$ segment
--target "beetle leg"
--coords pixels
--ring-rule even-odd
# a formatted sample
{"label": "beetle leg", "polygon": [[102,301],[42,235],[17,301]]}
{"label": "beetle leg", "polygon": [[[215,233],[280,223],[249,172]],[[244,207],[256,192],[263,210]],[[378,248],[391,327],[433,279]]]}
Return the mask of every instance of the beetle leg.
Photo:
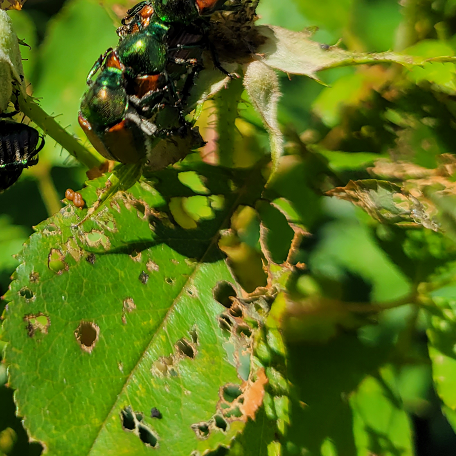
{"label": "beetle leg", "polygon": [[108,48],[108,49],[104,54],[100,55],[100,56],[94,64],[88,74],[87,79],[87,85],[91,85],[92,83],[92,78],[100,68],[108,53],[112,51],[112,48]]}
{"label": "beetle leg", "polygon": [[129,111],[125,116],[125,118],[135,123],[143,132],[144,133],[149,136],[153,136],[156,135],[157,131],[157,126],[151,122],[140,116],[135,112],[131,111]]}

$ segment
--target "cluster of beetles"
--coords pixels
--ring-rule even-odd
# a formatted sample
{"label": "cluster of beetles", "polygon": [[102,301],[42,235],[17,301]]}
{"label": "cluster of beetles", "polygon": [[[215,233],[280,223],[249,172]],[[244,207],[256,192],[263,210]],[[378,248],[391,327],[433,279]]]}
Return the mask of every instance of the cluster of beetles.
{"label": "cluster of beetles", "polygon": [[[87,78],[88,88],[82,98],[78,120],[85,133],[93,145],[103,157],[126,164],[149,160],[155,146],[162,140],[170,142],[177,148],[195,149],[205,144],[197,129],[185,117],[188,97],[198,75],[204,67],[203,52],[208,51],[215,67],[230,77],[234,76],[222,67],[209,36],[211,24],[210,19],[214,12],[231,8],[225,5],[226,0],[154,0],[140,2],[128,11],[117,31],[119,42],[116,48],[110,48],[95,62]],[[24,124],[1,119],[0,124],[0,191],[6,189],[16,181],[24,168],[38,163],[38,153],[44,145],[44,140],[38,145],[40,137],[35,129]],[[173,163],[172,158],[164,165]]]}

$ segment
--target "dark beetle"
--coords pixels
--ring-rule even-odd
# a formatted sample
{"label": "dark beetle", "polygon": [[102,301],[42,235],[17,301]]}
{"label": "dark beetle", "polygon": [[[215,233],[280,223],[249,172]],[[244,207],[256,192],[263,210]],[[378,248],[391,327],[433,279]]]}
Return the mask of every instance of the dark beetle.
{"label": "dark beetle", "polygon": [[44,146],[44,140],[42,137],[39,147],[38,144],[40,137],[37,130],[27,125],[6,120],[0,120],[0,191],[7,189],[17,181],[23,170],[38,163],[38,153]]}

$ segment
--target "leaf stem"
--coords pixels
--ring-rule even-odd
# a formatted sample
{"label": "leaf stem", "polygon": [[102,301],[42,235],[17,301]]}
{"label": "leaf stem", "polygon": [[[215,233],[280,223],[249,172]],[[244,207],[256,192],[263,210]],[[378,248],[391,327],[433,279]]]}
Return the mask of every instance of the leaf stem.
{"label": "leaf stem", "polygon": [[58,212],[62,206],[58,193],[51,178],[50,173],[50,168],[46,163],[45,165],[36,167],[33,173],[37,180],[39,189],[41,196],[46,208],[48,215],[51,216]]}
{"label": "leaf stem", "polygon": [[238,116],[238,106],[243,90],[242,79],[232,79],[227,88],[220,91],[214,99],[216,110],[216,131],[218,135],[218,147],[219,163],[221,166],[234,167],[235,126],[235,121]]}
{"label": "leaf stem", "polygon": [[24,98],[20,93],[17,100],[21,111],[27,116],[48,135],[52,137],[55,141],[67,150],[75,158],[89,169],[100,166],[105,160],[97,154],[87,149],[80,143],[78,139],[68,132],[56,122],[54,118],[46,113],[31,97]]}

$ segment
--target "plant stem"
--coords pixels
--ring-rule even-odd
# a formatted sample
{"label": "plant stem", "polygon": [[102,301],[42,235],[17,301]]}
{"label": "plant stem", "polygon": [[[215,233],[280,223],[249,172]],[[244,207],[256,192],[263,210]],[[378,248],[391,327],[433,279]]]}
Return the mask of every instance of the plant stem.
{"label": "plant stem", "polygon": [[54,118],[50,116],[30,97],[25,98],[19,94],[18,99],[20,110],[26,115],[48,135],[52,137],[55,141],[63,147],[75,158],[89,169],[100,166],[105,160],[97,154],[85,148],[78,140],[78,139],[68,132],[56,122]]}
{"label": "plant stem", "polygon": [[244,88],[241,79],[232,79],[227,88],[220,91],[214,99],[216,110],[216,129],[218,136],[218,149],[219,163],[221,166],[234,167],[234,158],[233,158],[235,138],[235,121],[238,116],[238,106]]}
{"label": "plant stem", "polygon": [[50,175],[50,167],[48,164],[40,165],[34,168],[33,173],[37,180],[40,193],[49,217],[56,213],[61,209],[62,205],[60,199]]}

